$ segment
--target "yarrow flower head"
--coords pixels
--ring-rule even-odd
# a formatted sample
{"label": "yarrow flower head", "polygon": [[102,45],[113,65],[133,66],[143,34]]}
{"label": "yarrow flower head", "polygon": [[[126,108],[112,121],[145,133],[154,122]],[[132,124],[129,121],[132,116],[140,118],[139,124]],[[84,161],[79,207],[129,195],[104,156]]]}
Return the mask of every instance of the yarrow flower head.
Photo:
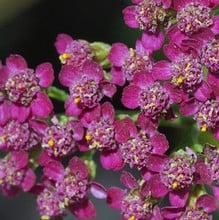
{"label": "yarrow flower head", "polygon": [[152,121],[157,121],[158,118],[167,116],[172,114],[171,111],[171,104],[175,103],[180,102],[182,97],[180,92],[168,83],[164,84],[163,86],[160,82],[153,79],[151,74],[142,72],[136,75],[132,83],[124,88],[121,100],[124,106],[130,109],[134,109],[140,107],[141,114],[148,118]]}
{"label": "yarrow flower head", "polygon": [[44,190],[39,194],[37,199],[38,203],[38,208],[40,211],[42,218],[48,219],[59,216],[63,216],[65,211],[67,208],[75,215],[80,218],[91,218],[95,217],[95,211],[94,207],[92,203],[88,198],[88,194],[89,178],[88,168],[82,160],[75,156],[68,162],[68,167],[64,168],[61,162],[52,159],[46,162],[45,161],[44,173],[45,177],[52,181],[50,184],[46,183]]}
{"label": "yarrow flower head", "polygon": [[52,103],[45,93],[41,90],[48,87],[53,83],[54,77],[53,69],[51,63],[43,63],[37,66],[36,70],[28,68],[27,64],[25,60],[22,56],[18,55],[10,55],[6,60],[6,66],[3,66],[0,70],[0,77],[2,78],[1,83],[1,89],[2,89],[1,93],[4,94],[4,100],[8,100],[13,103],[19,106],[23,106],[30,109],[33,115],[41,117],[45,117],[49,115],[52,111],[53,107]]}
{"label": "yarrow flower head", "polygon": [[[99,41],[90,42],[86,40],[73,38],[69,35],[62,33],[57,36],[54,45],[61,63],[58,75],[59,82],[67,91],[52,86],[54,79],[53,66],[47,62],[41,64],[32,70],[22,56],[13,54],[6,58],[5,64],[0,63],[0,149],[5,158],[0,159],[0,191],[7,196],[13,196],[22,191],[36,194],[37,206],[41,220],[63,220],[69,211],[78,219],[96,218],[96,211],[91,196],[104,200],[111,207],[119,210],[123,220],[180,220],[201,219],[212,220],[214,211],[218,208],[219,194],[219,151],[216,140],[219,140],[219,29],[218,0],[132,0],[133,4],[123,9],[124,20],[128,27],[139,29],[142,32],[131,47],[121,42],[110,44]],[[121,172],[120,180],[125,189],[114,186],[105,187],[94,181],[99,172],[98,165],[107,170]],[[53,111],[53,103],[64,102],[64,110]],[[136,173],[137,180],[131,172]]]}
{"label": "yarrow flower head", "polygon": [[9,196],[13,196],[15,195],[22,190],[26,192],[30,190],[34,185],[36,180],[36,177],[34,171],[30,168],[28,166],[28,155],[27,153],[22,151],[17,151],[19,152],[12,151],[4,158],[0,160],[0,190],[1,188],[3,194]]}
{"label": "yarrow flower head", "polygon": [[42,220],[45,220],[54,219],[57,217],[61,217],[64,215],[65,207],[64,203],[60,199],[58,193],[54,190],[56,189],[49,188],[51,189],[45,188],[42,192],[41,191],[37,197],[37,208],[41,217]]}
{"label": "yarrow flower head", "polygon": [[188,152],[183,152],[183,154],[175,155],[171,157],[167,157],[166,155],[152,154],[149,156],[148,161],[146,168],[142,172],[143,177],[146,181],[145,186],[145,190],[152,193],[150,194],[156,198],[161,198],[168,194],[171,205],[179,207],[184,207],[187,201],[189,196],[189,192],[194,182],[195,182],[194,177],[196,169],[195,164],[197,160],[197,156],[195,154],[190,148],[186,148]]}
{"label": "yarrow flower head", "polygon": [[123,10],[124,18],[126,25],[132,28],[139,28],[139,29],[153,33],[155,33],[159,30],[160,24],[161,26],[164,22],[167,15],[167,11],[166,9],[170,7],[171,3],[171,1],[157,1],[139,0],[137,1],[135,0],[131,1],[137,5],[128,6]]}
{"label": "yarrow flower head", "polygon": [[171,158],[164,163],[161,171],[160,174],[161,179],[163,184],[169,188],[171,190],[176,190],[185,188],[191,186],[193,182],[193,175],[195,171],[194,161],[192,157],[186,157],[182,155],[179,155],[172,158]]}
{"label": "yarrow flower head", "polygon": [[73,120],[70,121],[65,124],[61,124],[55,117],[51,120],[53,121],[53,125],[47,127],[45,130],[42,140],[42,148],[46,151],[49,156],[56,157],[60,158],[74,152],[76,149],[76,141],[80,141],[83,137],[84,131],[79,121]]}
{"label": "yarrow flower head", "polygon": [[190,54],[185,53],[172,43],[170,43],[164,46],[164,52],[167,57],[172,61],[170,62],[163,60],[159,61],[155,64],[151,72],[154,78],[158,80],[169,80],[171,84],[178,88],[182,89],[185,93],[189,95],[193,94],[198,100],[202,100],[205,98],[201,95],[204,90],[206,95],[205,99],[207,99],[207,93],[210,94],[210,89],[207,84],[204,80],[204,68],[200,61],[198,57]]}
{"label": "yarrow flower head", "polygon": [[144,190],[144,186],[143,182],[139,184],[135,178],[129,173],[125,171],[122,172],[121,179],[122,183],[129,189],[129,191],[123,190],[117,187],[111,187],[108,189],[107,196],[107,202],[109,206],[116,209],[120,209],[121,211],[122,218],[126,220],[142,220],[157,219],[153,217],[156,216],[157,208],[156,210],[156,205],[158,201],[154,198],[152,198],[149,194],[145,194]]}
{"label": "yarrow flower head", "polygon": [[100,161],[102,166],[106,169],[110,169],[117,170],[121,169],[124,165],[123,159],[121,155],[120,149],[115,137],[115,128],[116,124],[114,107],[108,101],[99,106],[93,112],[89,112],[87,118],[85,113],[85,115],[87,126],[85,138],[88,150],[96,150],[100,152]]}
{"label": "yarrow flower head", "polygon": [[121,86],[127,81],[129,82],[133,80],[134,76],[138,73],[145,71],[150,72],[153,66],[153,60],[151,55],[155,51],[160,49],[164,41],[164,37],[161,32],[156,35],[152,35],[145,33],[142,34],[141,38],[136,41],[135,49],[131,48],[129,49],[125,44],[121,43],[114,43],[109,53],[109,59],[113,66],[110,72],[112,75],[112,82]]}
{"label": "yarrow flower head", "polygon": [[187,1],[180,0],[177,0],[173,1],[173,6],[175,10],[177,10],[176,18],[177,20],[177,25],[178,29],[187,35],[191,36],[191,35],[200,31],[203,29],[207,29],[208,28],[216,34],[218,33],[218,25],[219,18],[217,15],[215,16],[212,15],[212,11],[215,6],[216,6],[217,2],[218,1],[196,0],[185,0]]}
{"label": "yarrow flower head", "polygon": [[203,153],[205,157],[205,163],[207,167],[209,175],[211,179],[211,182],[215,185],[219,185],[218,176],[219,178],[219,152],[217,147],[207,144],[206,144],[203,149]]}
{"label": "yarrow flower head", "polygon": [[0,119],[0,149],[7,151],[11,150],[13,151],[28,150],[40,146],[41,141],[42,137],[42,131],[47,127],[47,123],[43,120],[32,118],[29,117],[29,111],[25,108],[18,107],[11,103],[6,101],[1,105],[0,112],[2,116],[2,119]]}
{"label": "yarrow flower head", "polygon": [[214,197],[210,195],[205,193],[205,194],[200,195],[193,199],[194,200],[189,202],[191,203],[184,207],[163,207],[161,211],[162,217],[166,219],[167,219],[188,220],[192,218],[195,219],[202,219],[211,220],[213,219],[212,212],[216,210],[217,204],[216,206],[216,201]]}
{"label": "yarrow flower head", "polygon": [[216,100],[212,100],[212,101],[209,100],[202,104],[201,103],[197,112],[194,116],[194,117],[198,124],[202,132],[206,131],[208,129],[213,130],[218,129],[218,118],[219,104]]}
{"label": "yarrow flower head", "polygon": [[188,116],[193,116],[193,117],[197,122],[199,128],[201,132],[205,132],[208,131],[212,132],[215,138],[218,139],[218,114],[219,108],[218,110],[219,105],[217,100],[213,99],[208,100],[204,102],[200,102],[195,99],[192,98],[182,103],[180,111],[183,115]]}
{"label": "yarrow flower head", "polygon": [[206,66],[209,70],[213,72],[217,72],[219,69],[219,41],[216,39],[211,39],[213,40],[206,41],[200,50],[199,55],[200,55],[201,63]]}
{"label": "yarrow flower head", "polygon": [[143,128],[141,130],[137,128],[133,121],[129,118],[124,118],[116,123],[115,131],[116,133],[116,138],[119,143],[119,146],[121,150],[122,156],[124,160],[131,168],[136,167],[139,169],[141,169],[147,165],[149,155],[153,153],[161,154],[165,153],[168,148],[168,142],[164,135],[161,134],[157,132],[151,135],[151,136],[145,132]]}
{"label": "yarrow flower head", "polygon": [[56,49],[59,54],[60,54],[59,58],[61,63],[63,64],[70,65],[80,68],[86,60],[91,60],[92,54],[89,44],[86,40],[74,40],[70,35],[64,34],[59,34],[57,37],[55,44]]}
{"label": "yarrow flower head", "polygon": [[65,86],[69,88],[70,95],[69,99],[65,102],[66,114],[73,116],[77,116],[81,114],[83,110],[87,109],[91,109],[95,107],[100,102],[104,95],[112,97],[115,92],[116,87],[104,81],[103,71],[102,67],[93,61],[88,61],[84,63],[83,68],[79,69],[75,68],[69,65],[65,65],[62,69],[59,76],[60,82]]}

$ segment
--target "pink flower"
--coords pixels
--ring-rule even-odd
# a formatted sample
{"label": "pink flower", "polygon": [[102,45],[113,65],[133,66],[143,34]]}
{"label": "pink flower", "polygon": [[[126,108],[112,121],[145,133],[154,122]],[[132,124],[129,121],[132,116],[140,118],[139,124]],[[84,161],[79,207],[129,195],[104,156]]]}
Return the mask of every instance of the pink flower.
{"label": "pink flower", "polygon": [[144,189],[144,184],[139,184],[135,178],[129,173],[125,171],[123,171],[120,179],[123,184],[128,188],[128,190],[124,190],[117,187],[110,187],[107,192],[107,204],[111,207],[115,209],[119,209],[121,211],[122,219],[127,220],[133,219],[144,220],[160,220],[162,219],[157,206],[156,205],[158,201],[149,194],[146,193]]}
{"label": "pink flower", "polygon": [[217,207],[215,198],[213,196],[206,194],[204,194],[200,196],[192,203],[196,203],[189,206],[189,205],[184,208],[174,207],[175,206],[166,207],[162,208],[161,211],[162,217],[167,220],[173,220],[178,219],[176,220],[193,219],[206,219],[211,220],[213,219],[213,215],[212,217],[211,213],[216,210]]}
{"label": "pink flower", "polygon": [[119,143],[119,147],[121,151],[122,156],[124,160],[131,168],[136,167],[140,169],[147,166],[148,160],[149,155],[153,153],[162,154],[164,154],[167,150],[169,145],[167,140],[166,137],[158,132],[154,132],[154,133],[150,135],[142,128],[140,126],[139,130],[131,119],[127,117],[121,120],[117,121],[116,122],[115,130],[116,134],[116,139]]}
{"label": "pink flower", "polygon": [[2,121],[0,118],[0,149],[8,151],[8,150],[17,151],[24,150],[26,151],[30,149],[35,147],[39,147],[41,142],[43,131],[47,128],[47,124],[45,121],[29,117],[29,110],[24,107],[19,107],[5,100],[0,106],[0,113],[2,116]]}
{"label": "pink flower", "polygon": [[92,202],[88,198],[89,182],[88,178],[89,178],[88,168],[82,160],[75,156],[68,162],[68,167],[64,168],[61,162],[53,160],[48,161],[44,168],[44,174],[51,182],[44,181],[45,183],[43,191],[40,192],[37,198],[38,208],[42,217],[45,216],[49,219],[51,218],[62,217],[64,213],[67,208],[75,215],[79,218],[94,218],[96,214],[94,206]]}
{"label": "pink flower", "polygon": [[155,33],[164,22],[165,19],[167,15],[167,13],[166,9],[170,7],[171,3],[171,1],[169,0],[165,1],[159,1],[151,0],[153,1],[143,0],[133,0],[132,2],[135,4],[127,7],[123,10],[124,18],[126,25],[132,28],[138,28],[145,31],[153,33]]}
{"label": "pink flower", "polygon": [[57,120],[52,119],[53,123],[53,124],[47,127],[43,135],[42,142],[42,147],[50,157],[60,158],[68,155],[72,153],[76,150],[76,141],[78,141],[82,139],[84,134],[84,131],[79,121],[73,120],[70,121],[63,125]]}
{"label": "pink flower", "polygon": [[180,102],[182,98],[181,92],[175,88],[169,83],[161,84],[160,82],[153,79],[151,74],[142,72],[136,75],[131,84],[127,86],[123,89],[122,99],[121,100],[124,106],[130,109],[135,109],[138,107],[140,108],[141,114],[148,118],[149,122],[150,120],[152,124],[158,124],[158,118],[165,117],[172,117],[171,104]]}
{"label": "pink flower", "polygon": [[57,52],[60,54],[59,58],[62,64],[71,65],[75,67],[81,67],[84,63],[85,61],[90,60],[91,60],[92,54],[90,47],[88,42],[84,40],[75,40],[69,35],[63,33],[58,35],[56,40],[55,45]]}
{"label": "pink flower", "polygon": [[196,169],[195,164],[197,159],[195,155],[187,152],[183,155],[176,155],[172,157],[168,157],[161,155],[152,154],[148,159],[148,162],[146,166],[146,169],[142,170],[142,174],[144,179],[148,180],[145,185],[145,191],[150,192],[153,197],[158,198],[162,198],[168,193],[170,204],[177,207],[184,207],[188,199],[189,195],[189,191],[195,181],[194,177]]}
{"label": "pink flower", "polygon": [[90,117],[86,119],[90,121],[90,122],[87,127],[85,138],[86,141],[89,149],[94,149],[100,152],[100,159],[101,165],[106,169],[119,170],[124,167],[124,163],[119,146],[115,138],[115,111],[113,107],[109,102],[106,102],[100,106],[94,113],[88,116]]}
{"label": "pink flower", "polygon": [[212,8],[217,5],[212,2],[214,1],[202,0],[174,0],[173,3],[174,8],[178,11],[176,16],[177,20],[177,25],[178,29],[187,35],[191,35],[201,30],[201,29],[210,28],[212,32],[216,35],[219,31],[219,16],[211,16]]}
{"label": "pink flower", "polygon": [[207,130],[213,133],[214,137],[219,140],[219,119],[218,115],[219,109],[219,105],[218,101],[213,99],[205,101],[206,102],[198,102],[196,99],[192,98],[182,103],[180,109],[180,113],[186,116],[193,116],[193,117],[197,122],[199,128],[201,132],[206,132]]}
{"label": "pink flower", "polygon": [[4,158],[0,160],[0,188],[5,196],[13,196],[17,194],[21,190],[22,190],[26,192],[30,190],[34,185],[36,180],[36,177],[34,171],[30,168],[28,166],[28,155],[26,152],[18,151],[17,152],[13,151],[10,153]]}
{"label": "pink flower", "polygon": [[156,35],[149,34],[143,33],[141,39],[137,40],[135,49],[129,48],[123,43],[117,43],[113,44],[109,54],[109,59],[113,66],[111,70],[112,77],[112,83],[114,83],[121,86],[125,84],[126,80],[130,82],[138,72],[146,71],[150,72],[152,68],[153,64],[152,56],[151,56],[154,51],[160,49],[164,41],[164,37],[161,32]]}
{"label": "pink flower", "polygon": [[6,60],[6,66],[3,66],[0,70],[0,78],[3,77],[1,84],[2,89],[5,95],[4,99],[9,101],[20,107],[24,107],[29,108],[32,114],[33,115],[41,117],[46,117],[52,112],[53,108],[53,104],[47,96],[42,90],[48,87],[53,83],[54,77],[53,69],[51,63],[43,63],[37,66],[36,70],[28,68],[27,64],[25,60],[22,56],[18,55],[10,55]]}
{"label": "pink flower", "polygon": [[103,71],[102,67],[93,61],[88,61],[79,69],[74,67],[70,65],[64,65],[60,73],[59,78],[61,84],[68,87],[70,92],[70,97],[65,103],[65,107],[67,115],[75,116],[79,116],[84,110],[88,110],[93,108],[98,105],[98,104],[102,99],[105,95],[109,97],[113,96],[116,90],[115,86],[111,84],[104,80],[103,75]]}
{"label": "pink flower", "polygon": [[205,82],[204,77],[204,72],[202,64],[200,59],[196,56],[191,54],[183,53],[183,51],[175,45],[172,42],[164,46],[164,52],[167,57],[172,61],[170,62],[163,60],[157,62],[154,66],[151,72],[154,78],[158,80],[169,80],[174,86],[183,90],[187,95],[183,95],[185,97],[192,94],[197,99],[201,101],[206,101],[210,97],[211,89],[209,85]]}

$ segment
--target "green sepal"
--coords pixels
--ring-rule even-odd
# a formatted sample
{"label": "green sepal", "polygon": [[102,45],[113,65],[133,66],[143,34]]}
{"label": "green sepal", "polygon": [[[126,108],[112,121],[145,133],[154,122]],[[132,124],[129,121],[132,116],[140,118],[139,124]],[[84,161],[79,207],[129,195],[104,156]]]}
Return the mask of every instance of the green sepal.
{"label": "green sepal", "polygon": [[219,141],[217,141],[214,137],[211,132],[207,131],[205,132],[200,132],[199,135],[198,140],[199,138],[199,143],[203,145],[206,143],[216,146],[218,146],[219,148]]}
{"label": "green sepal", "polygon": [[67,100],[69,96],[65,91],[54,86],[52,86],[47,89],[47,93],[49,97],[59,101],[63,101],[63,102]]}
{"label": "green sepal", "polygon": [[127,117],[129,117],[135,122],[137,121],[140,111],[136,110],[138,111],[130,110],[116,110],[116,119],[119,120],[123,119]]}
{"label": "green sepal", "polygon": [[92,42],[91,44],[90,42],[90,47],[94,57],[92,58],[97,62],[104,68],[108,68],[110,67],[110,63],[108,59],[108,55],[111,48],[111,46],[110,45],[103,42]]}
{"label": "green sepal", "polygon": [[38,158],[41,152],[42,152],[41,148],[37,147],[37,148],[30,149],[28,153],[29,153],[29,165],[32,169],[36,170],[39,166],[38,162]]}

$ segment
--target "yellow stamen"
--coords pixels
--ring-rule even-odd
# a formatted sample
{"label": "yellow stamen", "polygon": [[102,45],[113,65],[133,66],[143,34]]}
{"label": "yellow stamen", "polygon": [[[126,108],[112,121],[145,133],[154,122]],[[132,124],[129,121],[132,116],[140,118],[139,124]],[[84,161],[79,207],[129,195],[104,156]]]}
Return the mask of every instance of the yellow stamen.
{"label": "yellow stamen", "polygon": [[69,205],[69,200],[70,202],[69,198],[64,198],[64,205],[67,206]]}
{"label": "yellow stamen", "polygon": [[72,55],[68,53],[64,53],[60,55],[59,58],[62,64],[66,64],[66,61],[72,57]]}
{"label": "yellow stamen", "polygon": [[191,25],[189,24],[187,24],[185,28],[187,29],[185,30],[190,30],[191,29]]}
{"label": "yellow stamen", "polygon": [[92,139],[92,135],[88,134],[87,135],[86,133],[85,138],[87,141],[91,141]]}
{"label": "yellow stamen", "polygon": [[55,142],[51,137],[48,142],[48,144],[50,147],[54,147],[55,143]]}
{"label": "yellow stamen", "polygon": [[66,59],[70,59],[71,58],[71,54],[67,53],[62,54],[63,58]]}
{"label": "yellow stamen", "polygon": [[129,50],[131,58],[132,56],[133,58],[136,54],[133,48],[130,48]]}
{"label": "yellow stamen", "polygon": [[214,62],[218,60],[213,56],[209,58],[209,60]]}
{"label": "yellow stamen", "polygon": [[81,101],[80,97],[76,97],[75,99],[74,97],[74,103],[77,104],[81,102]]}
{"label": "yellow stamen", "polygon": [[175,180],[172,184],[172,188],[175,189],[178,187],[178,182],[176,181]]}
{"label": "yellow stamen", "polygon": [[191,63],[188,63],[185,69],[185,71],[188,71],[190,69],[191,65]]}
{"label": "yellow stamen", "polygon": [[82,88],[83,87],[79,86],[75,89],[77,89],[77,92],[78,90],[81,94],[82,90]]}
{"label": "yellow stamen", "polygon": [[5,142],[6,139],[8,135],[7,134],[3,134],[0,138],[0,142]]}
{"label": "yellow stamen", "polygon": [[206,132],[207,130],[207,126],[208,125],[204,124],[202,125],[200,130],[202,131],[200,132]]}
{"label": "yellow stamen", "polygon": [[127,219],[129,220],[135,220],[136,219],[134,215],[132,215],[132,216]]}
{"label": "yellow stamen", "polygon": [[177,84],[179,85],[183,83],[184,77],[183,76],[179,76],[177,79]]}
{"label": "yellow stamen", "polygon": [[18,84],[18,89],[22,89],[22,87],[23,89],[22,84]]}

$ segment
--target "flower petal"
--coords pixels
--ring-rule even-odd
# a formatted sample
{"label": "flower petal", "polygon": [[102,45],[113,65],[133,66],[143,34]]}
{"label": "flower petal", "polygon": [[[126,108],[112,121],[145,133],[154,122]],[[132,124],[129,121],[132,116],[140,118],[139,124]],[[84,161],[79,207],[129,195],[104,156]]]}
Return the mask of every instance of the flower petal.
{"label": "flower petal", "polygon": [[107,192],[107,204],[111,207],[115,209],[121,209],[122,200],[123,200],[125,193],[125,191],[117,187],[110,187]]}
{"label": "flower petal", "polygon": [[107,192],[105,188],[101,185],[99,183],[93,182],[90,184],[90,191],[92,195],[96,198],[100,199],[104,199],[107,198]]}
{"label": "flower petal", "polygon": [[141,40],[144,47],[146,51],[150,54],[157,50],[159,50],[162,46],[164,42],[164,36],[162,32],[159,32],[155,34],[151,34],[144,32],[143,33],[141,37]]}
{"label": "flower petal", "polygon": [[92,218],[96,217],[96,212],[95,208],[93,204],[90,200],[86,199],[85,199],[80,202],[72,203],[74,204],[69,207],[71,212],[79,218],[82,219]]}
{"label": "flower petal", "polygon": [[73,102],[75,101],[73,101],[71,96],[66,100],[65,105],[65,110],[67,115],[72,116],[78,116],[80,115],[82,111],[78,106],[78,105]]}
{"label": "flower petal", "polygon": [[171,78],[172,74],[170,70],[171,64],[169,62],[165,61],[158,61],[153,67],[152,72],[151,70],[152,74],[152,75],[155,80],[167,80]]}
{"label": "flower petal", "polygon": [[58,182],[61,182],[62,181],[64,177],[64,173],[65,171],[63,165],[62,166],[61,162],[55,161],[53,160],[46,164],[46,166],[44,168],[44,172],[45,176],[49,177],[48,178]]}
{"label": "flower petal", "polygon": [[182,190],[173,191],[169,192],[169,200],[172,206],[179,207],[183,207],[185,206],[187,201],[189,197],[189,190],[187,189],[180,189]]}
{"label": "flower petal", "polygon": [[146,182],[145,183],[142,188],[142,193],[141,191],[142,196],[146,196],[151,194],[154,198],[159,198],[163,197],[168,193],[168,189],[167,188],[162,182],[160,178],[159,174],[155,174]]}
{"label": "flower petal", "polygon": [[200,208],[207,212],[212,212],[216,210],[217,208],[217,202],[215,198],[215,197],[212,196],[207,194],[203,194],[205,195],[201,195],[197,200],[196,205],[197,208]]}
{"label": "flower petal", "polygon": [[60,83],[64,86],[71,87],[73,82],[74,82],[76,77],[79,75],[78,71],[75,70],[73,66],[69,65],[64,65],[61,69],[61,70],[59,74],[59,79]]}
{"label": "flower petal", "polygon": [[29,168],[26,173],[24,179],[22,183],[22,188],[24,191],[25,192],[29,191],[34,185],[36,181],[36,176],[33,170]]}
{"label": "flower petal", "polygon": [[46,94],[42,92],[39,92],[37,95],[36,101],[35,99],[31,104],[31,109],[33,114],[40,117],[44,118],[48,116],[53,110],[53,104]]}
{"label": "flower petal", "polygon": [[28,66],[26,60],[21,56],[16,54],[14,55],[10,55],[6,60],[6,64],[10,71],[13,72],[18,72],[23,70],[27,68],[28,68]]}
{"label": "flower petal", "polygon": [[109,59],[112,64],[117,67],[121,67],[125,61],[125,60],[129,55],[129,50],[127,46],[125,44],[121,43],[114,43],[114,45],[113,43],[110,51],[109,54]]}
{"label": "flower petal", "polygon": [[124,163],[121,153],[119,149],[114,149],[116,150],[113,150],[101,153],[100,158],[101,165],[107,170],[113,169],[111,170],[117,171],[123,168],[124,167]]}
{"label": "flower petal", "polygon": [[124,16],[124,21],[127,26],[133,28],[138,28],[139,26],[139,24],[137,20],[136,21],[135,6],[129,6],[125,8],[125,10],[124,8],[122,12]]}
{"label": "flower petal", "polygon": [[80,159],[76,156],[74,156],[69,162],[69,167],[71,171],[73,174],[77,174],[77,175],[81,177],[79,178],[87,178],[88,176],[88,168],[86,164]]}
{"label": "flower petal", "polygon": [[122,173],[120,179],[120,180],[123,184],[125,186],[129,189],[134,189],[138,187],[138,183],[137,181],[132,174],[126,171],[122,171]]}
{"label": "flower petal", "polygon": [[44,87],[48,88],[47,87],[51,86],[54,80],[54,71],[52,65],[50,63],[46,62],[41,64],[36,67],[36,71],[35,72],[37,77],[40,79],[39,84],[40,86]]}
{"label": "flower petal", "polygon": [[64,53],[66,49],[68,44],[71,44],[72,40],[73,41],[72,37],[66,34],[62,33],[63,34],[59,34],[56,39],[55,46],[55,47],[59,54],[63,54]]}
{"label": "flower petal", "polygon": [[165,135],[158,133],[154,134],[150,139],[150,143],[151,143],[153,147],[153,151],[152,152],[156,154],[161,154],[165,153],[168,149],[169,148],[169,144],[167,139]]}
{"label": "flower petal", "polygon": [[132,85],[130,85],[128,86],[123,89],[122,98],[121,100],[123,105],[128,108],[130,109],[134,109],[138,107],[139,105],[139,96],[141,91],[139,87]]}
{"label": "flower petal", "polygon": [[190,98],[192,99],[187,100],[181,104],[180,109],[179,111],[181,111],[179,112],[185,116],[190,116],[194,114],[198,111],[198,107],[199,107],[198,103],[194,98]]}
{"label": "flower petal", "polygon": [[22,169],[23,168],[27,166],[28,162],[28,154],[26,152],[18,151],[13,151],[12,153],[11,151],[10,158],[9,160],[14,162],[16,165],[16,170]]}

